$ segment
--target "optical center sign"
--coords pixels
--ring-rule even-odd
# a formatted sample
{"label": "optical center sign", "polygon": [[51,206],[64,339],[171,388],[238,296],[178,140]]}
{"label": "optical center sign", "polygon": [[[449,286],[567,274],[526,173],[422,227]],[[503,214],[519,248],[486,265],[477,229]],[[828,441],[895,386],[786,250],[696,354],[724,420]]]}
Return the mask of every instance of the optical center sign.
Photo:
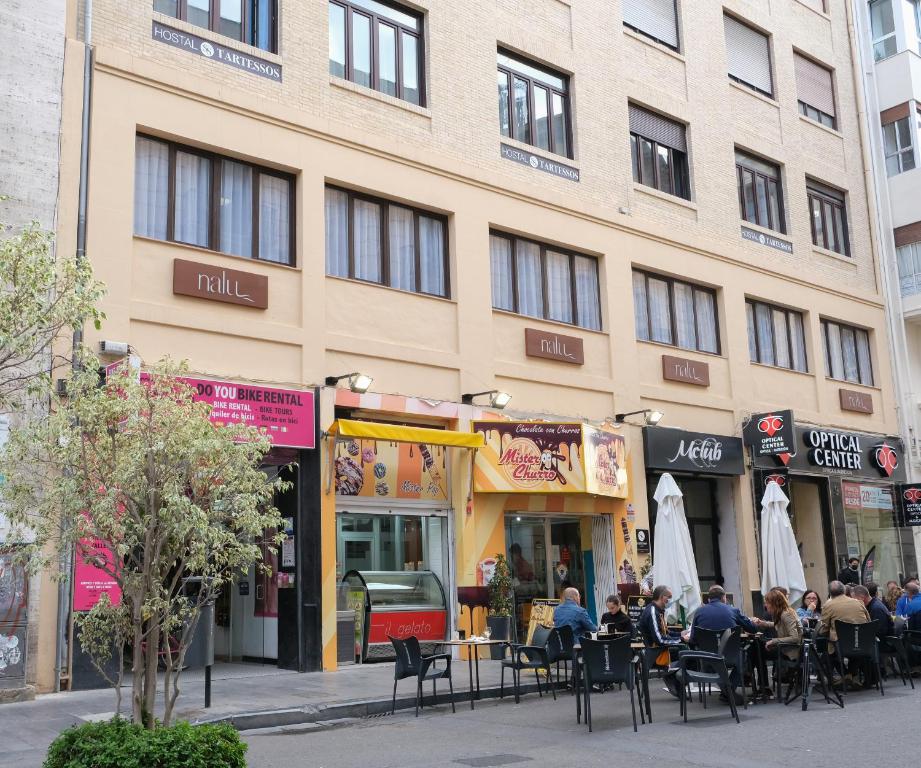
{"label": "optical center sign", "polygon": [[282,69],[280,65],[261,59],[192,34],[152,21],[152,39],[220,63],[278,82],[282,82]]}

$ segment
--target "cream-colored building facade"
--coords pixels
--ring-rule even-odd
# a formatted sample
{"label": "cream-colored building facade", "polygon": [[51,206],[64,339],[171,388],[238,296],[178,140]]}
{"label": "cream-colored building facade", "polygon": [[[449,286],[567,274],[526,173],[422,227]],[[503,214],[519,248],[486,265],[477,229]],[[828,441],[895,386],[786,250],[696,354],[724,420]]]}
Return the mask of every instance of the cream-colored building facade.
{"label": "cream-colored building facade", "polygon": [[[615,414],[652,408],[664,412],[663,427],[737,437],[751,414],[793,408],[797,423],[882,437],[898,433],[882,293],[870,233],[874,216],[866,145],[859,119],[846,4],[830,1],[827,13],[802,0],[677,2],[678,46],[670,47],[623,23],[635,2],[518,1],[416,2],[405,5],[421,22],[424,95],[422,107],[330,74],[329,3],[279,0],[276,53],[261,50],[159,12],[147,1],[91,0],[92,71],[87,253],[107,290],[104,328],[86,339],[126,341],[144,361],[184,357],[202,377],[301,389],[319,387],[319,430],[325,430],[350,407],[359,417],[467,431],[484,410],[461,403],[463,394],[502,389],[514,398],[501,417],[600,424]],[[136,234],[136,144],[139,133],[291,175],[293,264],[289,266]],[[445,217],[450,288],[444,298],[326,274],[325,195],[329,184]],[[493,308],[489,232],[501,232],[597,259],[601,320],[599,331]],[[468,483],[467,453],[451,451],[446,586],[477,584],[477,568],[509,535],[508,514],[595,514],[591,497],[557,507],[553,498],[483,503]],[[500,134],[495,73],[498,49],[566,76],[569,91],[572,157],[561,157]],[[636,339],[633,281],[635,268],[714,290],[719,346],[716,354]],[[740,604],[752,610],[752,592],[760,589],[757,513],[750,461],[746,474],[727,479],[713,494],[735,535],[721,528],[722,576]],[[629,103],[686,126],[688,200],[636,182],[631,170]],[[58,242],[71,248],[76,227],[84,5],[71,6],[66,57],[63,190]],[[336,666],[337,539],[343,531],[326,476],[336,445],[320,436],[318,504],[302,511],[320,517],[322,662],[325,669]],[[751,361],[746,299],[802,312],[805,372]],[[173,293],[174,258],[267,277],[268,307],[257,309]],[[741,221],[735,150],[770,160],[779,170],[785,233]],[[844,383],[825,375],[822,319],[867,329],[873,383]],[[761,93],[728,75],[723,13],[767,37],[772,94]],[[807,200],[807,177],[845,193],[849,253],[814,246]],[[837,118],[832,128],[799,112],[794,51],[831,69]],[[642,432],[632,417],[616,429],[625,437],[630,480],[625,500],[633,530],[650,528]],[[525,328],[582,339],[585,362],[579,366],[526,354]],[[663,354],[709,368],[708,386],[664,379]],[[281,78],[265,77],[201,52],[216,47],[245,54],[281,71]],[[325,377],[357,371],[374,376],[370,393],[355,400],[347,390],[324,386]],[[843,554],[834,546],[823,566],[805,563],[810,586],[821,590]],[[209,41],[207,48],[170,45],[151,32],[159,25]],[[872,414],[842,409],[841,387],[858,393]],[[543,171],[540,158],[578,169],[578,179]],[[513,162],[500,152],[503,143],[536,162]],[[458,621],[450,592],[448,625]]]}

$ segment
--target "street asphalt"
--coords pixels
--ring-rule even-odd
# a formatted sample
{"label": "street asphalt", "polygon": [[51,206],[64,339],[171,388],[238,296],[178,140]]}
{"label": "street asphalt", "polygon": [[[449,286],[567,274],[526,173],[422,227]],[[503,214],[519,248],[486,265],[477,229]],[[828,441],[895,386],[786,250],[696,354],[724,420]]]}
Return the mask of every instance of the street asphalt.
{"label": "street asphalt", "polygon": [[412,711],[362,720],[244,733],[249,746],[248,763],[252,768],[409,768],[519,766],[553,766],[557,768],[609,766],[764,768],[768,766],[815,768],[878,767],[881,760],[906,767],[920,764],[915,749],[921,721],[921,686],[914,692],[891,679],[884,698],[875,690],[849,693],[843,710],[820,699],[803,712],[798,700],[787,707],[774,701],[739,710],[741,725],[731,719],[728,707],[718,703],[714,694],[706,711],[697,701],[689,707],[689,723],[681,723],[677,701],[661,690],[652,694],[654,723],[632,731],[629,698],[625,691],[593,696],[594,732],[576,723],[575,698],[562,692],[557,700],[529,695],[517,706],[512,699],[481,702],[472,713],[466,704],[452,714],[449,706],[440,706],[415,719]]}

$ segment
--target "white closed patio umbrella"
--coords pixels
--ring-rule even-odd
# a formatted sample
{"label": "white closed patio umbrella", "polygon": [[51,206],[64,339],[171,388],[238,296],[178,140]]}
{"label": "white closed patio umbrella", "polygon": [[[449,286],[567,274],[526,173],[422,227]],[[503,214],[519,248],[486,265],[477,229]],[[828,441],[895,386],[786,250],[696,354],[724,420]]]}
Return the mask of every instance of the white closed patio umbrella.
{"label": "white closed patio umbrella", "polygon": [[[655,491],[654,498],[658,505],[654,541],[654,568],[656,585],[667,585],[672,592],[673,601],[666,610],[667,618],[689,618],[701,605],[698,573],[683,504],[683,495],[672,476],[666,472],[661,478]],[[682,608],[684,616],[680,617]]]}
{"label": "white closed patio umbrella", "polygon": [[776,482],[772,480],[767,486],[762,501],[761,527],[762,571],[761,591],[764,596],[772,587],[785,587],[789,594],[788,599],[791,604],[795,603],[804,595],[807,588],[803,567],[793,531],[787,511],[789,500]]}

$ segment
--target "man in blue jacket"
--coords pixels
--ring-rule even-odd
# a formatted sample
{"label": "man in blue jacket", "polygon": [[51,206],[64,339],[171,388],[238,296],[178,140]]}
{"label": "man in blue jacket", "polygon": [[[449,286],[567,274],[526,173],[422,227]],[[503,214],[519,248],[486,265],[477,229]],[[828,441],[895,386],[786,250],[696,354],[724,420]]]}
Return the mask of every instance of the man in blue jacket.
{"label": "man in blue jacket", "polygon": [[597,632],[597,627],[592,621],[588,613],[580,604],[581,598],[578,589],[569,586],[562,593],[563,602],[557,606],[554,612],[554,626],[558,628],[565,625],[570,626],[573,632],[573,636],[577,641],[586,632]]}

